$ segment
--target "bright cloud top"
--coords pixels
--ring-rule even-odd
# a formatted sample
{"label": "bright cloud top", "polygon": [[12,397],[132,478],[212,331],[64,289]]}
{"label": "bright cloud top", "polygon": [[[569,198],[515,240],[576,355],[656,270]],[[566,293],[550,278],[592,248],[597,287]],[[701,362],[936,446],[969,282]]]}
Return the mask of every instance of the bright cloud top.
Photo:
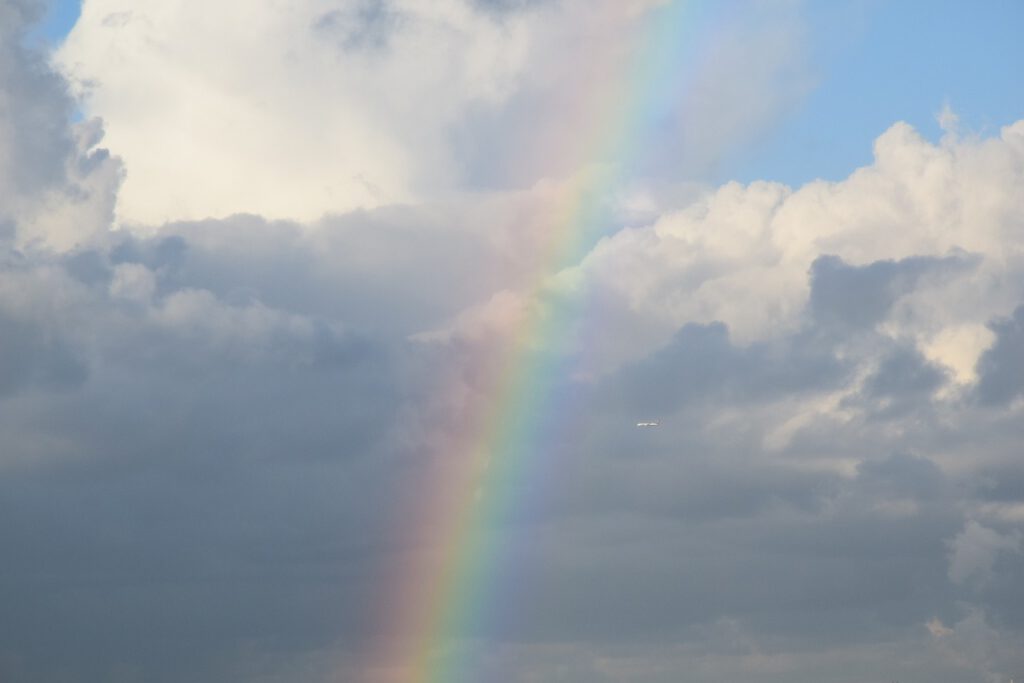
{"label": "bright cloud top", "polygon": [[[122,223],[157,223],[249,212],[272,218],[315,219],[322,215],[446,195],[467,184],[503,182],[529,186],[542,177],[573,175],[584,150],[567,151],[565,141],[589,137],[579,131],[629,102],[609,103],[589,95],[616,81],[648,17],[650,2],[604,3],[598,10],[582,2],[530,2],[525,11],[504,9],[502,3],[452,1],[430,2],[380,0],[229,3],[86,0],[80,18],[56,58],[81,95],[87,112],[104,118],[108,144],[125,160],[128,171],[117,205]],[[797,23],[784,12],[756,12],[747,24],[729,24],[714,43],[717,54],[677,113],[679,120],[665,122],[663,142],[676,137],[696,163],[708,163],[737,137],[743,138],[806,87],[806,80],[792,78],[800,41],[779,40]],[[694,123],[703,129],[699,137],[687,132]],[[758,21],[774,27],[772,34],[756,25]]]}
{"label": "bright cloud top", "polygon": [[314,218],[325,212],[407,201],[431,175],[445,176],[449,162],[437,138],[467,102],[505,97],[523,60],[524,40],[520,27],[500,25],[461,3],[310,2],[292,3],[178,3],[89,0],[58,58],[82,89],[89,110],[104,116],[111,143],[131,166],[118,209],[123,221],[150,222],[251,212],[273,217]]}

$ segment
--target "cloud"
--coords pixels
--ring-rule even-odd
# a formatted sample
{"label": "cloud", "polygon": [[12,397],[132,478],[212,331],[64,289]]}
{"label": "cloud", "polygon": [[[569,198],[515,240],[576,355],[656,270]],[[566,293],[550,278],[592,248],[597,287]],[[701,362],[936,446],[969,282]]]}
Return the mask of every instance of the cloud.
{"label": "cloud", "polygon": [[1016,308],[1011,318],[995,321],[990,326],[996,337],[995,343],[979,360],[980,382],[977,390],[982,401],[989,403],[1004,403],[1024,393],[1024,339],[1024,306]]}
{"label": "cloud", "polygon": [[[1024,122],[989,137],[946,137],[934,144],[898,122],[876,140],[874,162],[840,181],[790,188],[768,181],[674,193],[630,179],[650,199],[639,214],[610,196],[601,236],[560,274],[538,274],[537,258],[556,212],[588,182],[578,167],[571,179],[447,196],[345,212],[346,203],[307,202],[309,221],[275,219],[274,201],[290,208],[308,198],[301,173],[275,197],[268,191],[319,138],[316,126],[295,131],[293,106],[322,123],[344,109],[363,145],[407,122],[392,111],[394,93],[360,79],[378,72],[424,97],[424,126],[398,141],[403,153],[462,115],[468,100],[534,106],[517,79],[556,52],[555,38],[602,29],[647,5],[538,29],[579,9],[573,2],[484,10],[463,3],[301,4],[287,22],[265,5],[250,9],[266,34],[214,31],[239,8],[223,5],[187,24],[185,9],[92,0],[61,59],[98,49],[93,39],[140,63],[113,65],[93,97],[115,99],[110,120],[69,124],[74,101],[40,54],[3,40],[3,129],[27,134],[0,136],[5,214],[0,253],[0,541],[6,552],[0,587],[0,677],[33,681],[321,681],[358,679],[393,587],[384,579],[410,558],[409,509],[431,477],[453,461],[480,411],[489,408],[500,354],[530,315],[579,314],[575,333],[531,351],[553,360],[544,381],[551,398],[533,469],[506,485],[524,504],[489,531],[506,554],[494,618],[456,635],[451,648],[478,649],[486,680],[675,681],[684,670],[695,680],[854,681],[900,673],[900,680],[983,680],[1021,668],[1022,409],[1017,378],[1024,273],[1019,255]],[[246,110],[265,95],[279,143],[296,144],[277,157],[264,131],[239,130],[223,144],[202,134],[175,151],[172,136],[145,138],[156,153],[183,152],[167,183],[249,164],[228,179],[239,192],[209,191],[239,215],[115,229],[112,212],[122,169],[147,192],[162,193],[119,118],[139,106],[144,130],[184,131],[173,103]],[[268,82],[246,81],[237,71],[258,45],[267,53]],[[350,162],[317,149],[309,173],[344,178]],[[351,155],[405,182],[385,149]],[[411,58],[440,34],[453,39],[427,64]],[[317,88],[337,75],[364,104]],[[284,75],[307,74],[312,54],[324,71],[281,91]],[[37,137],[25,127],[30,108],[53,130]],[[0,11],[22,23],[26,5],[3,3]],[[445,156],[429,144],[409,168]],[[539,55],[516,52],[520,45],[546,45]],[[171,204],[153,204],[158,224]],[[658,417],[656,430],[633,426]]]}
{"label": "cloud", "polygon": [[812,263],[810,309],[822,325],[836,325],[847,330],[871,326],[886,318],[898,298],[914,289],[917,279],[933,271],[948,270],[952,267],[965,265],[962,258],[952,257],[941,259],[913,257],[896,262],[882,260],[860,267],[845,265],[839,257],[821,256]]}
{"label": "cloud", "polygon": [[[640,178],[644,189],[708,178],[728,155],[775,124],[786,109],[802,99],[812,87],[803,18],[794,6],[743,2],[732,11],[643,0],[603,4],[597,12],[591,3],[562,0],[555,2],[474,2],[479,6],[521,9],[510,16],[527,19],[529,43],[525,61],[505,99],[470,102],[450,132],[462,185],[474,188],[528,187],[539,178],[566,178],[587,164],[612,164],[617,153],[627,159],[623,173]],[[596,111],[629,130],[623,140],[592,127]],[[675,32],[666,45],[655,38],[659,30]],[[674,78],[664,85],[656,74],[672,72]],[[629,82],[630,89],[616,89],[619,82]]]}
{"label": "cloud", "polygon": [[42,6],[31,2],[5,2],[0,7],[0,186],[0,240],[14,239],[18,244],[35,243],[55,245],[66,248],[87,237],[108,230],[121,166],[105,150],[97,147],[103,134],[99,121],[88,121],[72,126],[66,125],[76,107],[64,79],[52,71],[42,54],[24,45],[20,36],[32,20],[41,16]]}
{"label": "cloud", "polygon": [[[276,219],[314,220],[325,214],[449,196],[466,187],[529,187],[541,178],[567,178],[588,163],[609,162],[593,149],[572,147],[596,106],[615,106],[600,89],[633,60],[629,39],[644,27],[657,2],[609,3],[596,12],[587,2],[481,2],[460,0],[426,3],[397,0],[272,2],[203,4],[86,0],[80,18],[56,58],[81,95],[85,111],[104,119],[108,143],[130,168],[117,202],[118,219],[126,225],[253,213]],[[732,28],[719,28],[708,75],[693,87],[684,112],[673,100],[663,136],[679,141],[671,155],[694,159],[689,175],[702,173],[730,146],[772,121],[787,104],[807,91],[797,73],[804,57],[793,11],[769,11],[752,2],[751,18]],[[666,152],[647,169],[679,170]],[[690,136],[691,127],[714,124],[715,135]],[[541,131],[534,124],[539,117],[547,122]]]}
{"label": "cloud", "polygon": [[65,340],[55,339],[46,334],[45,329],[30,318],[26,319],[0,311],[0,333],[5,341],[0,356],[0,394],[12,393],[27,385],[40,384],[58,387],[76,385],[85,380],[86,367],[74,350]]}
{"label": "cloud", "polygon": [[950,628],[941,627],[932,632],[936,640],[934,647],[939,659],[981,680],[997,683],[1013,676],[1017,665],[1015,652],[1020,646],[1020,641],[993,627],[988,616],[981,610],[973,609]]}
{"label": "cloud", "polygon": [[452,162],[439,136],[467,100],[500,98],[522,62],[522,37],[454,1],[439,3],[298,3],[286,7],[271,3],[220,4],[215,9],[197,4],[125,3],[114,0],[90,0],[83,5],[81,17],[62,47],[58,59],[85,98],[85,108],[105,119],[109,141],[130,167],[117,208],[122,222],[151,222],[252,212],[275,218],[315,219],[326,212],[395,203],[417,196],[423,186],[448,175]]}
{"label": "cloud", "polygon": [[1019,532],[1004,535],[971,520],[963,531],[950,541],[951,548],[949,574],[951,580],[956,583],[963,583],[973,578],[983,582],[991,578],[993,566],[1000,551],[1020,552],[1021,537]]}
{"label": "cloud", "polygon": [[337,40],[344,49],[354,51],[381,50],[387,47],[388,43],[398,26],[400,16],[392,5],[384,0],[367,0],[352,7],[327,11],[316,19],[313,24],[314,30],[331,39]]}
{"label": "cloud", "polygon": [[822,325],[879,326],[892,338],[911,338],[928,359],[971,381],[977,360],[994,336],[987,326],[991,319],[1009,315],[1024,297],[1021,259],[1004,245],[1016,242],[1015,219],[1024,209],[1019,191],[1022,125],[1018,122],[990,139],[946,138],[939,144],[928,143],[905,124],[896,124],[877,139],[875,162],[839,182],[815,181],[795,190],[774,183],[728,184],[708,192],[682,209],[667,207],[652,225],[623,230],[601,241],[578,267],[603,309],[631,320],[632,350],[615,346],[614,337],[596,340],[595,363],[612,364],[660,346],[685,323],[726,323],[733,338],[745,343],[793,333],[809,310]]}
{"label": "cloud", "polygon": [[62,79],[47,68],[43,56],[26,48],[20,41],[21,33],[30,22],[42,13],[42,3],[24,2],[9,2],[2,6],[3,19],[0,37],[0,62],[2,77],[0,88],[5,106],[0,141],[0,180],[5,191],[5,205],[12,200],[9,194],[34,196],[63,181],[65,171],[64,158],[70,154],[73,146],[71,136],[65,124],[67,116],[73,105]]}

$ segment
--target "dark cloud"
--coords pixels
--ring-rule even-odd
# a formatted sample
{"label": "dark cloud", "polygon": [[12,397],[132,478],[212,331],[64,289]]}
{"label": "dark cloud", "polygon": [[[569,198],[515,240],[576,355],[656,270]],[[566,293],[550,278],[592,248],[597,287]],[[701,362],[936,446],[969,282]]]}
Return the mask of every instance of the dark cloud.
{"label": "dark cloud", "polygon": [[941,502],[953,493],[945,476],[937,465],[928,459],[912,455],[898,454],[881,459],[866,461],[858,466],[858,483],[880,499],[910,499],[927,502]]}
{"label": "dark cloud", "polygon": [[1024,306],[1020,306],[1014,312],[1011,318],[993,322],[990,327],[996,335],[995,344],[980,357],[978,364],[978,372],[980,379],[978,387],[979,398],[986,404],[1005,404],[1024,393]]}
{"label": "dark cloud", "polygon": [[35,320],[7,312],[0,308],[0,389],[0,398],[31,386],[56,389],[73,387],[86,379],[88,372],[87,362],[68,340],[61,338],[60,332],[39,323]]}
{"label": "dark cloud", "polygon": [[69,275],[86,285],[108,286],[112,277],[112,272],[107,254],[98,250],[89,248],[73,251],[63,257],[63,266]]}
{"label": "dark cloud", "polygon": [[976,484],[979,490],[978,494],[983,500],[1002,502],[1024,502],[1024,463],[1013,462],[987,471],[983,470],[977,473],[978,479]]}
{"label": "dark cloud", "polygon": [[955,254],[943,258],[927,257],[909,257],[898,261],[882,260],[862,266],[851,266],[838,257],[830,255],[819,256],[813,263],[811,269],[811,292],[810,309],[816,320],[825,325],[834,325],[849,329],[861,329],[870,327],[881,321],[900,297],[912,291],[918,281],[927,276],[948,276],[969,268],[977,263],[977,259],[964,254]]}
{"label": "dark cloud", "polygon": [[560,0],[470,0],[470,4],[483,11],[492,12],[499,14],[531,10],[544,5],[555,4]]}
{"label": "dark cloud", "polygon": [[[31,371],[8,384],[0,426],[6,442],[0,535],[11,553],[3,583],[4,670],[31,680],[105,681],[120,675],[151,680],[248,680],[239,664],[253,648],[271,658],[270,671],[320,648],[361,648],[393,547],[396,506],[417,476],[408,465],[422,458],[422,407],[436,401],[439,381],[483,351],[471,345],[421,344],[368,324],[347,331],[343,312],[331,317],[263,301],[276,286],[337,256],[316,251],[285,227],[263,233],[236,249],[181,233],[116,239],[64,255],[9,255],[4,278],[23,277],[21,292],[50,302],[49,328],[31,318],[6,323],[24,339],[10,353]],[[854,478],[775,461],[760,442],[761,425],[726,440],[707,425],[722,405],[755,412],[762,403],[829,391],[849,381],[851,367],[874,358],[839,361],[831,340],[804,329],[771,343],[736,345],[723,324],[684,326],[665,348],[595,384],[562,378],[568,409],[549,433],[550,480],[522,482],[537,504],[494,531],[515,553],[504,566],[531,597],[500,606],[502,619],[480,625],[476,636],[523,642],[663,643],[697,638],[707,623],[729,613],[753,634],[826,647],[912,630],[936,614],[955,616],[957,592],[947,589],[945,542],[963,525],[952,488],[939,468],[924,457],[864,453]],[[915,396],[932,390],[914,354],[896,348],[877,366],[890,372],[867,383],[872,396]],[[53,389],[54,357],[87,357],[91,365],[41,403],[37,391]],[[113,287],[129,268],[156,281],[151,300],[121,300]],[[665,418],[662,428],[641,433],[629,421],[650,410]],[[343,296],[365,301],[385,301],[369,278]],[[303,257],[277,275],[273,265],[288,263],[289,248]]]}
{"label": "dark cloud", "polygon": [[891,348],[878,349],[879,362],[875,370],[864,379],[861,392],[847,403],[861,402],[864,408],[876,419],[891,419],[905,416],[911,412],[919,412],[930,409],[933,394],[949,381],[948,372],[928,361],[916,348],[891,344]]}
{"label": "dark cloud", "polygon": [[681,328],[668,345],[610,379],[607,391],[608,400],[627,404],[639,415],[657,416],[669,413],[690,402],[755,401],[765,396],[828,389],[842,379],[847,369],[830,348],[814,335],[804,331],[774,343],[758,343],[745,347],[734,346],[729,338],[727,327],[721,323],[702,325],[690,323]]}
{"label": "dark cloud", "polygon": [[[86,330],[76,329],[71,311],[58,310],[51,325],[0,315],[0,391],[3,477],[0,486],[0,538],[8,553],[0,593],[4,602],[0,672],[27,681],[107,681],[122,675],[155,681],[234,680],[222,672],[249,648],[286,654],[360,637],[395,498],[388,463],[405,449],[398,424],[402,397],[416,391],[407,374],[396,384],[401,349],[381,340],[350,335],[323,321],[297,322],[254,303],[234,305],[184,289],[168,289],[154,306],[124,306],[105,292],[111,264],[126,263],[120,245],[110,252],[83,252],[67,263],[80,279],[67,278],[61,286],[74,292]],[[156,269],[168,266],[166,239],[136,244]],[[80,357],[87,347],[95,364],[88,372]]]}
{"label": "dark cloud", "polygon": [[[443,386],[488,355],[473,342],[411,342],[403,330],[445,318],[446,304],[428,313],[399,305],[404,287],[437,288],[425,297],[440,297],[450,279],[478,277],[415,243],[394,261],[412,270],[410,281],[393,291],[371,273],[411,214],[373,238],[357,234],[358,224],[388,226],[367,214],[337,218],[338,241],[319,242],[287,225],[246,218],[171,226],[151,238],[121,236],[62,254],[7,252],[1,277],[46,305],[8,311],[2,326],[12,369],[2,397],[5,475],[0,482],[0,539],[10,555],[2,582],[0,672],[28,681],[189,680],[198,681],[287,680],[294,665],[324,650],[355,658],[371,637],[375,605],[388,589],[381,576],[397,555],[396,517],[431,455],[425,444],[446,408]],[[841,335],[819,331],[813,295],[804,327],[770,342],[736,344],[723,323],[684,325],[665,347],[594,382],[554,376],[560,418],[544,429],[545,466],[516,486],[534,503],[494,528],[494,542],[508,549],[501,564],[517,598],[492,606],[500,618],[478,623],[463,635],[532,647],[585,643],[602,648],[666,648],[670,642],[707,643],[709,629],[727,615],[750,638],[787,652],[871,645],[880,637],[900,641],[937,616],[950,625],[963,617],[962,600],[983,606],[1008,633],[1017,626],[999,599],[1017,605],[1016,558],[999,555],[981,592],[948,581],[949,542],[964,526],[964,506],[1013,496],[1010,477],[998,486],[983,483],[1010,470],[991,470],[961,488],[928,456],[938,447],[908,421],[899,437],[872,425],[873,400],[931,404],[944,376],[911,348],[876,337],[851,348]],[[764,440],[790,413],[772,407],[841,390],[858,396],[844,425],[811,415],[790,441],[769,448]],[[152,293],[126,299],[120,287],[129,275],[153,279]],[[369,301],[401,324],[356,316]],[[853,473],[801,463],[853,460]],[[637,416],[662,418],[658,429],[636,430]],[[238,225],[253,226],[250,240],[228,241]],[[331,266],[349,270],[348,279],[319,279]],[[331,667],[311,666],[316,680],[331,681]],[[951,420],[957,407],[933,405]]]}
{"label": "dark cloud", "polygon": [[908,395],[930,394],[941,386],[946,378],[941,369],[930,363],[914,348],[898,347],[883,357],[877,370],[865,382],[865,391],[870,395],[876,397],[904,397]]}

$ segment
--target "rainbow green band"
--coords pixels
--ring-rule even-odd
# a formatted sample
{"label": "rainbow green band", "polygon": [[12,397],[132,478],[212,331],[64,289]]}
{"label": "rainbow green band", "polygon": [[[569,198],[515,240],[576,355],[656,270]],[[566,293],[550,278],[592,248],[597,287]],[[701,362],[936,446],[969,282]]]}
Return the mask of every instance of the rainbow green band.
{"label": "rainbow green band", "polygon": [[595,164],[606,170],[580,182],[564,205],[552,208],[545,243],[536,260],[535,284],[527,295],[528,309],[514,337],[494,351],[486,372],[489,400],[479,407],[465,432],[440,459],[444,463],[434,474],[410,524],[417,525],[409,537],[421,550],[395,572],[391,612],[385,616],[386,643],[370,675],[374,683],[483,683],[476,666],[481,653],[468,644],[487,641],[478,637],[496,626],[489,622],[510,592],[508,568],[518,549],[502,546],[502,528],[511,515],[531,502],[524,492],[552,466],[542,438],[550,415],[557,414],[552,378],[564,375],[564,354],[548,350],[558,346],[578,327],[580,298],[552,287],[553,276],[576,263],[591,245],[606,218],[609,200],[636,163],[640,163],[665,125],[679,125],[684,96],[698,66],[700,2],[670,2],[650,13],[643,30],[634,37],[635,49],[616,74],[600,74],[584,80],[579,93],[592,117],[579,136],[565,142],[564,152],[577,168]]}

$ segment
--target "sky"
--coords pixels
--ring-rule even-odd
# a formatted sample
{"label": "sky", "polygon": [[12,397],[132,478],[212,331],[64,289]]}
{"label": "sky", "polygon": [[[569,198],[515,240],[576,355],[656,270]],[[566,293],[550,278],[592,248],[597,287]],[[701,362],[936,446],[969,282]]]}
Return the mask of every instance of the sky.
{"label": "sky", "polygon": [[1024,56],[1021,3],[618,0],[220,0],[0,0],[0,680],[18,683],[455,683],[996,682],[1024,679]]}

